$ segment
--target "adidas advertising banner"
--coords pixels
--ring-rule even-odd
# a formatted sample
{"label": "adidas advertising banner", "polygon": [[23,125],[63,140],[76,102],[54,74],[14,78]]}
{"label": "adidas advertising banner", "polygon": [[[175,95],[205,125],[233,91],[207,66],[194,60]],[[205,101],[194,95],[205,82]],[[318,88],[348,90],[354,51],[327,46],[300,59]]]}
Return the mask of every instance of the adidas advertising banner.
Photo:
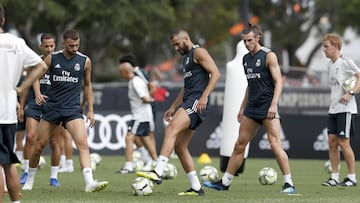
{"label": "adidas advertising banner", "polygon": [[[305,88],[289,88],[285,87],[280,102],[280,111],[282,127],[281,134],[282,145],[291,158],[322,159],[328,159],[327,131],[326,127],[327,119],[327,110],[329,102],[329,90],[325,89]],[[131,119],[129,102],[127,96],[127,86],[125,83],[113,85],[93,84],[94,94],[95,127],[88,129],[88,138],[89,146],[91,151],[103,154],[111,154],[115,155],[124,154],[125,144],[125,137],[127,129],[126,123]],[[191,152],[194,156],[198,156],[202,153],[207,153],[211,156],[219,156],[222,134],[222,116],[224,97],[224,85],[220,84],[211,95],[209,101],[211,105],[211,111],[207,119],[197,130],[189,146]],[[172,86],[168,85],[161,94],[157,96],[156,133],[157,146],[159,152],[164,135],[164,125],[162,117],[164,112],[176,98],[181,86]],[[262,126],[250,144],[249,158],[254,157],[274,157],[270,149],[266,134]],[[359,142],[360,144],[360,135],[351,139],[356,157],[360,154]],[[360,129],[359,121],[356,128]],[[237,112],[238,108],[233,110]],[[49,155],[49,148],[47,152]]]}

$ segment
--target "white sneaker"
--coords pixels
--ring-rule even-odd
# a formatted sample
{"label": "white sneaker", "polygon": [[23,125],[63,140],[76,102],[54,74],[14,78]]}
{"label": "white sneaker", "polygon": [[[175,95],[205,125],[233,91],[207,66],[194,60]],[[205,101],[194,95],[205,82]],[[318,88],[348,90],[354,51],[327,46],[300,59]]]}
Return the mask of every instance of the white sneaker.
{"label": "white sneaker", "polygon": [[69,173],[72,173],[74,171],[74,167],[72,166],[73,167],[69,166],[65,166],[58,169],[60,170],[57,172],[62,173],[67,173],[65,172]]}
{"label": "white sneaker", "polygon": [[34,181],[27,180],[22,188],[22,190],[24,190],[31,191],[33,187],[34,183]]}
{"label": "white sneaker", "polygon": [[85,190],[85,192],[95,192],[103,190],[107,187],[109,183],[107,182],[109,181],[105,181],[97,182],[99,181],[95,181],[91,183],[86,185]]}

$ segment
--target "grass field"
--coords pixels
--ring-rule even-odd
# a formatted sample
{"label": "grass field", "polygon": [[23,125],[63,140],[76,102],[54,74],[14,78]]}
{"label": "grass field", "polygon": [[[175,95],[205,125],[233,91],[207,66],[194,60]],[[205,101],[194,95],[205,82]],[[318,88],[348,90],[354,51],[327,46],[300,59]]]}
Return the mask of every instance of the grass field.
{"label": "grass field", "polygon": [[[99,180],[108,180],[110,184],[106,190],[95,193],[85,193],[83,176],[79,168],[78,157],[74,157],[75,172],[71,173],[60,173],[58,178],[62,185],[59,188],[49,187],[49,157],[46,157],[47,163],[46,167],[37,171],[34,187],[32,191],[22,191],[22,202],[32,202],[61,203],[68,202],[77,203],[88,202],[92,203],[113,202],[152,202],[156,203],[183,202],[191,202],[196,203],[203,202],[210,203],[215,202],[219,203],[238,202],[270,202],[274,203],[291,202],[322,202],[326,203],[351,202],[360,202],[359,188],[323,187],[320,182],[328,178],[323,168],[325,160],[291,160],[292,174],[297,191],[297,195],[288,195],[280,193],[280,191],[283,180],[278,167],[274,159],[249,159],[247,160],[244,174],[234,179],[229,191],[217,191],[205,188],[205,197],[191,196],[177,196],[177,193],[190,188],[190,184],[177,159],[171,159],[170,162],[176,165],[178,170],[178,176],[174,179],[168,180],[164,180],[162,185],[155,185],[153,194],[149,196],[132,196],[130,189],[131,181],[135,178],[135,174],[118,174],[114,172],[123,166],[124,156],[103,156],[101,164],[94,173],[94,177]],[[260,185],[257,179],[258,171],[265,166],[269,166],[275,168],[278,172],[278,182],[270,186],[264,186]],[[346,172],[345,162],[341,162],[341,180]],[[219,168],[219,159],[212,157],[212,165]],[[195,159],[197,172],[205,165],[197,163],[197,156]],[[4,202],[9,201],[8,195]],[[357,168],[360,168],[360,164],[357,162]],[[23,172],[19,169],[20,176]]]}

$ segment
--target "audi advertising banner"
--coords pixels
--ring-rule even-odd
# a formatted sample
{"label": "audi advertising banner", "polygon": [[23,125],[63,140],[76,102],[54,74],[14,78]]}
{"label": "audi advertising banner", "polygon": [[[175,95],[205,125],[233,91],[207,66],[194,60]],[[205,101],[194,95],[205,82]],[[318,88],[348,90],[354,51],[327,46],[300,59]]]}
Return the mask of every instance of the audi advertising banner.
{"label": "audi advertising banner", "polygon": [[[318,88],[295,88],[285,87],[279,103],[280,109],[282,127],[281,132],[281,140],[284,148],[291,158],[322,159],[328,159],[327,131],[326,127],[327,117],[327,110],[329,103],[330,94],[328,89]],[[102,154],[123,155],[125,147],[125,137],[127,129],[126,123],[131,119],[129,101],[127,95],[127,84],[93,84],[94,94],[95,127],[88,130],[88,139],[90,150]],[[224,96],[224,89],[223,85],[219,85],[210,96],[211,111],[207,119],[197,130],[189,146],[191,152],[195,157],[203,153],[207,153],[211,156],[219,156],[219,151],[222,134],[221,128],[221,124]],[[164,134],[163,114],[178,94],[180,86],[170,85],[165,88],[161,88],[155,97],[157,109],[156,120],[156,132],[155,130],[158,152],[160,149]],[[250,148],[249,157],[274,157],[271,151],[264,128],[261,127],[251,143]],[[356,155],[360,154],[360,138],[355,136],[351,141]],[[357,122],[357,128],[359,128],[359,122]]]}

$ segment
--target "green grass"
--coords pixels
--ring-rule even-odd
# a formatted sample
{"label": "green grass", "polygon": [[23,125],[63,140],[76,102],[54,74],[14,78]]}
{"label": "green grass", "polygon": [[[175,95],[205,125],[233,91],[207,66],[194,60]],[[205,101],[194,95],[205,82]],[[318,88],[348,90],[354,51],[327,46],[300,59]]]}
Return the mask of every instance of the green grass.
{"label": "green grass", "polygon": [[[229,191],[217,191],[205,188],[205,197],[183,196],[177,196],[177,193],[190,188],[190,184],[177,159],[171,159],[170,162],[176,165],[178,170],[178,175],[175,179],[169,180],[164,180],[162,185],[155,185],[153,194],[149,196],[132,196],[130,189],[131,181],[135,178],[135,174],[118,174],[114,172],[123,166],[124,156],[103,156],[102,164],[97,168],[94,174],[95,179],[102,180],[108,180],[110,183],[107,189],[103,191],[95,193],[85,193],[83,176],[79,168],[78,157],[74,157],[75,172],[71,173],[63,173],[59,174],[59,180],[62,184],[60,188],[49,187],[49,157],[46,157],[47,165],[42,169],[37,171],[34,187],[32,191],[22,191],[23,196],[21,202],[31,202],[62,203],[67,202],[80,203],[85,202],[89,203],[114,202],[167,202],[191,202],[195,203],[202,202],[210,203],[237,202],[273,202],[271,203],[288,202],[300,203],[307,202],[335,202],[354,202],[354,200],[359,199],[359,191],[357,187],[351,188],[329,187],[321,186],[321,182],[329,177],[323,169],[325,160],[291,160],[292,174],[298,195],[288,195],[280,193],[280,191],[283,180],[277,165],[275,159],[248,159],[246,163],[245,173],[234,179]],[[278,172],[278,182],[270,186],[263,186],[259,184],[257,177],[258,171],[265,166],[269,166],[275,168]],[[344,162],[341,162],[341,179],[346,173],[346,167]],[[212,165],[219,168],[219,159],[212,157]],[[198,157],[195,157],[197,172],[205,165],[197,163]],[[9,201],[7,195],[4,202]],[[360,167],[357,161],[357,168]],[[19,170],[20,176],[22,171]]]}

